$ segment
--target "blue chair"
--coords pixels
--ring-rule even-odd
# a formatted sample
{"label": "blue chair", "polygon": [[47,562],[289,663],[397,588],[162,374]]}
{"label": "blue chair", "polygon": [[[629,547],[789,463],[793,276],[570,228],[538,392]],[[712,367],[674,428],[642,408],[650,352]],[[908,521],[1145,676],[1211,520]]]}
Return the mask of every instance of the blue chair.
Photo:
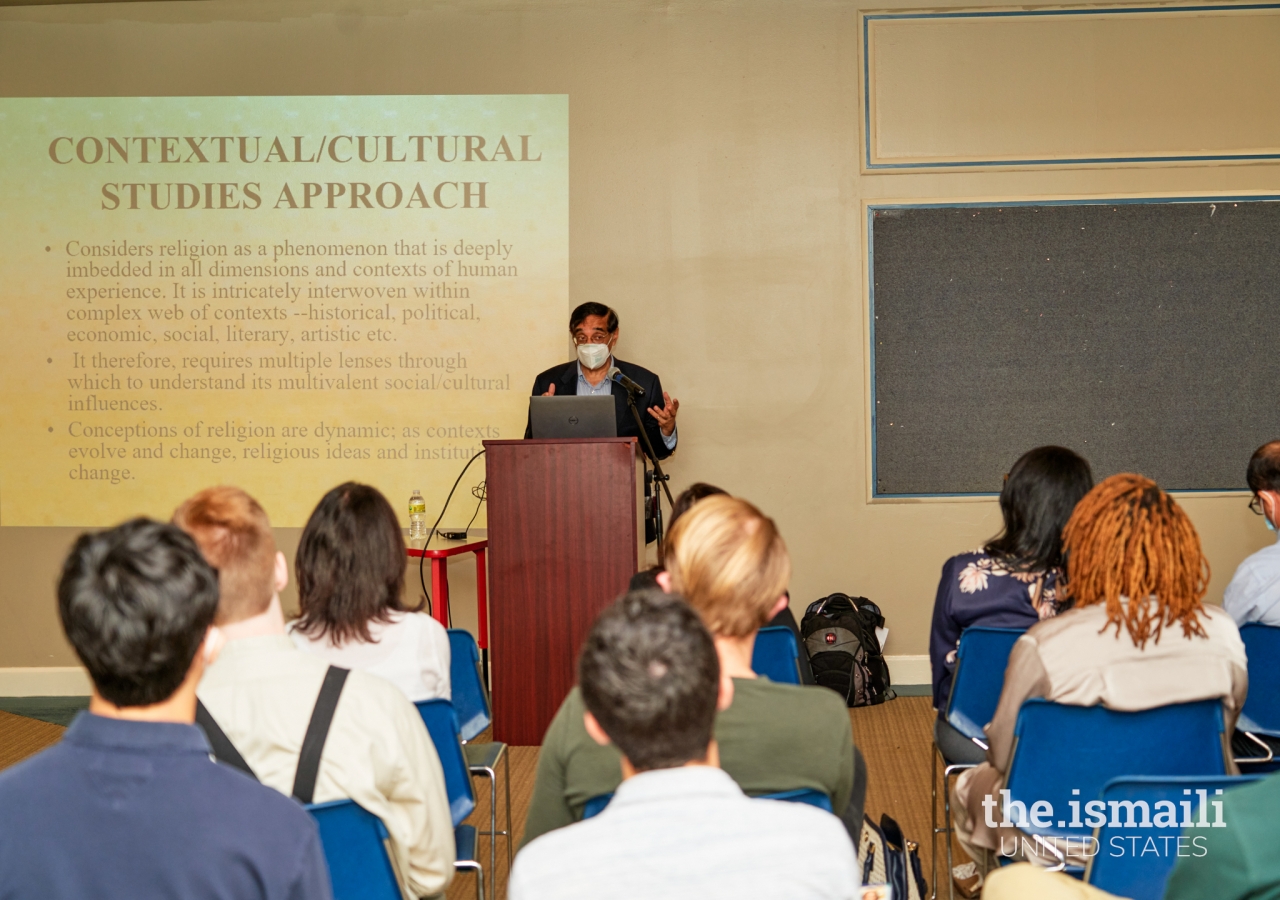
{"label": "blue chair", "polygon": [[442,767],[455,837],[456,851],[455,868],[459,870],[474,870],[477,877],[477,898],[484,898],[484,872],[476,857],[476,830],[474,826],[461,824],[475,808],[475,803],[470,776],[462,750],[456,717],[451,702],[441,699],[420,701],[415,704],[435,746]]}
{"label": "blue chair", "polygon": [[[1009,800],[1021,802],[1029,817],[1017,826],[1032,838],[1081,840],[1094,834],[1083,818],[1071,816],[1073,800],[1083,809],[1084,803],[1100,796],[1107,782],[1122,776],[1220,776],[1226,774],[1227,762],[1221,701],[1214,699],[1165,706],[1138,712],[1119,712],[1099,706],[1070,706],[1033,698],[1022,705],[1014,729],[1014,746],[1005,782]],[[1047,802],[1051,811],[1046,824],[1037,824],[1030,819],[1033,803]],[[1071,868],[1072,874],[1083,874],[1083,869]],[[994,814],[1001,818],[1004,811],[998,807]]]}
{"label": "blue chair", "polygon": [[775,682],[791,684],[801,684],[798,658],[799,650],[794,632],[786,626],[771,626],[759,629],[755,641],[751,666],[753,671]]}
{"label": "blue chair", "polygon": [[[829,813],[833,812],[832,804],[829,796],[822,792],[814,789],[795,789],[786,791],[762,795],[758,795],[753,799],[765,799],[789,802],[795,802],[813,806]],[[607,807],[613,798],[613,792],[596,796],[588,800],[583,809],[583,821],[597,815]]]}
{"label": "blue chair", "polygon": [[[947,722],[970,739],[983,739],[983,728],[994,715],[1003,686],[1004,674],[1011,650],[1024,630],[974,626],[962,632],[946,713]],[[951,778],[973,765],[947,760],[935,743],[935,752],[932,756],[933,890],[931,897],[937,898],[938,866],[937,837],[943,834],[946,847],[947,881],[954,899],[954,886],[950,874],[953,863],[950,835],[952,831],[949,786]],[[943,791],[944,827],[939,829],[937,819],[937,771],[939,759],[943,765],[942,787]]]}
{"label": "blue chair", "polygon": [[[489,727],[491,720],[489,697],[481,675],[479,649],[473,636],[465,629],[448,629],[451,655],[451,685],[452,701],[459,718],[464,753],[470,774],[474,777],[484,777],[489,780],[491,821],[489,832],[479,832],[491,838],[491,873],[496,873],[496,837],[505,835],[508,851],[508,872],[511,866],[513,853],[510,790],[509,756],[505,742],[472,743],[473,739]],[[497,767],[500,760],[503,764],[506,807],[506,829],[498,832],[496,804]]]}
{"label": "blue chair", "polygon": [[1245,646],[1248,660],[1249,690],[1243,709],[1236,725],[1238,731],[1243,732],[1264,751],[1262,756],[1237,758],[1238,763],[1250,766],[1251,772],[1280,770],[1280,760],[1275,759],[1280,747],[1280,628],[1250,622],[1240,628],[1240,634]]}
{"label": "blue chair", "polygon": [[397,875],[388,854],[385,842],[389,836],[381,820],[350,799],[307,805],[307,810],[317,822],[331,881],[334,900],[401,900],[402,895]]}
{"label": "blue chair", "polygon": [[[1103,789],[1101,799],[1106,805],[1107,822],[1094,831],[1098,851],[1086,868],[1085,881],[1097,888],[1133,900],[1161,900],[1178,854],[1177,839],[1187,821],[1198,822],[1200,801],[1197,790],[1206,791],[1204,796],[1213,801],[1225,790],[1261,779],[1257,776],[1233,777],[1202,776],[1173,778],[1125,777],[1111,780]],[[1154,827],[1159,811],[1173,814],[1173,824]],[[1119,806],[1111,813],[1113,803],[1135,804],[1131,814],[1128,806]],[[1205,809],[1206,821],[1212,822],[1215,816]],[[1195,837],[1196,829],[1186,831],[1187,837]],[[1172,804],[1157,811],[1158,803]],[[1150,821],[1151,825],[1142,828],[1143,821]],[[1184,808],[1180,804],[1190,801],[1190,805]]]}

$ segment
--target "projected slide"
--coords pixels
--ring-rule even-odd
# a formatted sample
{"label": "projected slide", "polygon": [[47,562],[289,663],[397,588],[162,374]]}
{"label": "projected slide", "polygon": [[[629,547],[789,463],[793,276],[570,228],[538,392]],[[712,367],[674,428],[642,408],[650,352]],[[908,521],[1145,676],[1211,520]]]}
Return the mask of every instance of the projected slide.
{"label": "projected slide", "polygon": [[567,355],[564,336],[568,304],[568,104],[565,96],[0,99],[0,234],[3,418],[0,525],[105,525],[139,513],[167,517],[176,503],[202,486],[237,483],[261,498],[277,525],[301,525],[323,491],[348,478],[374,483],[400,508],[415,487],[437,508],[459,470],[485,439],[521,437],[534,373]]}

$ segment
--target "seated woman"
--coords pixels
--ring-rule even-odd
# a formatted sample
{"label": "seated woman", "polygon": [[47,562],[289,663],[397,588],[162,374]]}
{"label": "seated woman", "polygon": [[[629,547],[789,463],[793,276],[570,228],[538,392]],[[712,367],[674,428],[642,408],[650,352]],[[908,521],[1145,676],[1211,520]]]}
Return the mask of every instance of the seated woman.
{"label": "seated woman", "polygon": [[[1016,828],[987,825],[981,801],[988,796],[999,799],[1012,754],[1014,725],[1023,702],[1034,697],[1079,706],[1101,705],[1114,710],[1134,711],[1213,698],[1221,700],[1228,734],[1232,728],[1247,692],[1246,654],[1237,629],[1228,613],[1203,603],[1209,572],[1196,531],[1183,510],[1151,480],[1135,474],[1120,474],[1104,480],[1079,503],[1062,536],[1067,562],[1067,594],[1073,608],[1030,628],[1016,643],[1011,654],[997,711],[986,731],[990,746],[985,763],[963,773],[954,788],[955,827],[962,846],[976,861],[1001,847],[1026,847]],[[1081,735],[1062,735],[1064,741],[1081,741]]]}
{"label": "seated woman", "polygon": [[944,564],[935,602],[930,639],[934,708],[939,712],[934,728],[936,742],[949,762],[978,763],[984,758],[984,751],[945,721],[960,636],[966,628],[977,626],[1025,629],[1056,614],[1060,608],[1059,583],[1063,558],[1061,534],[1077,503],[1094,486],[1089,463],[1066,447],[1046,446],[1033,449],[1017,460],[1007,476],[999,499],[1004,529],[979,550],[954,556]]}
{"label": "seated woman", "polygon": [[321,656],[334,665],[366,671],[392,682],[413,702],[435,698],[451,699],[449,639],[443,625],[417,609],[406,608],[401,600],[407,559],[404,539],[397,517],[384,495],[370,486],[349,482],[330,490],[312,513],[304,529],[295,561],[301,616],[290,625],[290,635],[300,650]]}
{"label": "seated woman", "polygon": [[[715,730],[722,767],[749,796],[806,788],[825,792],[855,841],[860,832],[865,786],[865,765],[854,748],[849,714],[840,696],[826,688],[778,684],[757,677],[750,667],[756,632],[787,603],[784,592],[791,573],[790,557],[773,521],[750,504],[727,495],[704,498],[682,515],[668,536],[665,558],[666,570],[658,575],[660,586],[683,596],[701,617],[714,638],[722,670],[735,680],[731,707],[717,715]],[[534,791],[524,833],[524,842],[582,819],[584,805],[592,798],[613,792],[621,782],[620,753],[612,746],[601,747],[588,734],[584,725],[584,703],[576,686],[564,701],[548,729],[540,751]]]}

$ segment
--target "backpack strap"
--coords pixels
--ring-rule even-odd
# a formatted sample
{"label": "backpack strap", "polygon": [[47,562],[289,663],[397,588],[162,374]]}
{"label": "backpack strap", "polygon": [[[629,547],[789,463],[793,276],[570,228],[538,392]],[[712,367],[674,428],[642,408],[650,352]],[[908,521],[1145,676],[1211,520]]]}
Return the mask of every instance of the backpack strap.
{"label": "backpack strap", "polygon": [[301,748],[292,792],[292,796],[301,803],[308,804],[312,802],[322,754],[335,710],[349,671],[350,670],[330,665],[324,677]]}
{"label": "backpack strap", "polygon": [[239,769],[253,779],[258,780],[254,772],[201,701],[197,698],[196,713],[196,722],[204,731],[218,762]]}

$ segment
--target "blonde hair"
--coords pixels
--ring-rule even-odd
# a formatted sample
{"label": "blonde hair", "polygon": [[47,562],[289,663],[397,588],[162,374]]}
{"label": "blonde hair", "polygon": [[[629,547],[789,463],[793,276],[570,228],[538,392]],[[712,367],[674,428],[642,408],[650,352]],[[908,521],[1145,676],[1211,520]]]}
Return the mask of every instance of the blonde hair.
{"label": "blonde hair", "polygon": [[265,612],[274,593],[274,570],[277,547],[267,515],[258,502],[239,487],[219,486],[203,490],[184,502],[174,513],[171,522],[193,538],[208,564],[217,570],[219,578],[219,603],[215,621],[219,624],[239,621]]}
{"label": "blonde hair", "polygon": [[713,636],[746,637],[766,624],[777,600],[785,592],[792,572],[788,550],[772,519],[744,500],[725,495],[703,498],[680,517],[667,537],[664,560],[674,588],[700,615]]}

